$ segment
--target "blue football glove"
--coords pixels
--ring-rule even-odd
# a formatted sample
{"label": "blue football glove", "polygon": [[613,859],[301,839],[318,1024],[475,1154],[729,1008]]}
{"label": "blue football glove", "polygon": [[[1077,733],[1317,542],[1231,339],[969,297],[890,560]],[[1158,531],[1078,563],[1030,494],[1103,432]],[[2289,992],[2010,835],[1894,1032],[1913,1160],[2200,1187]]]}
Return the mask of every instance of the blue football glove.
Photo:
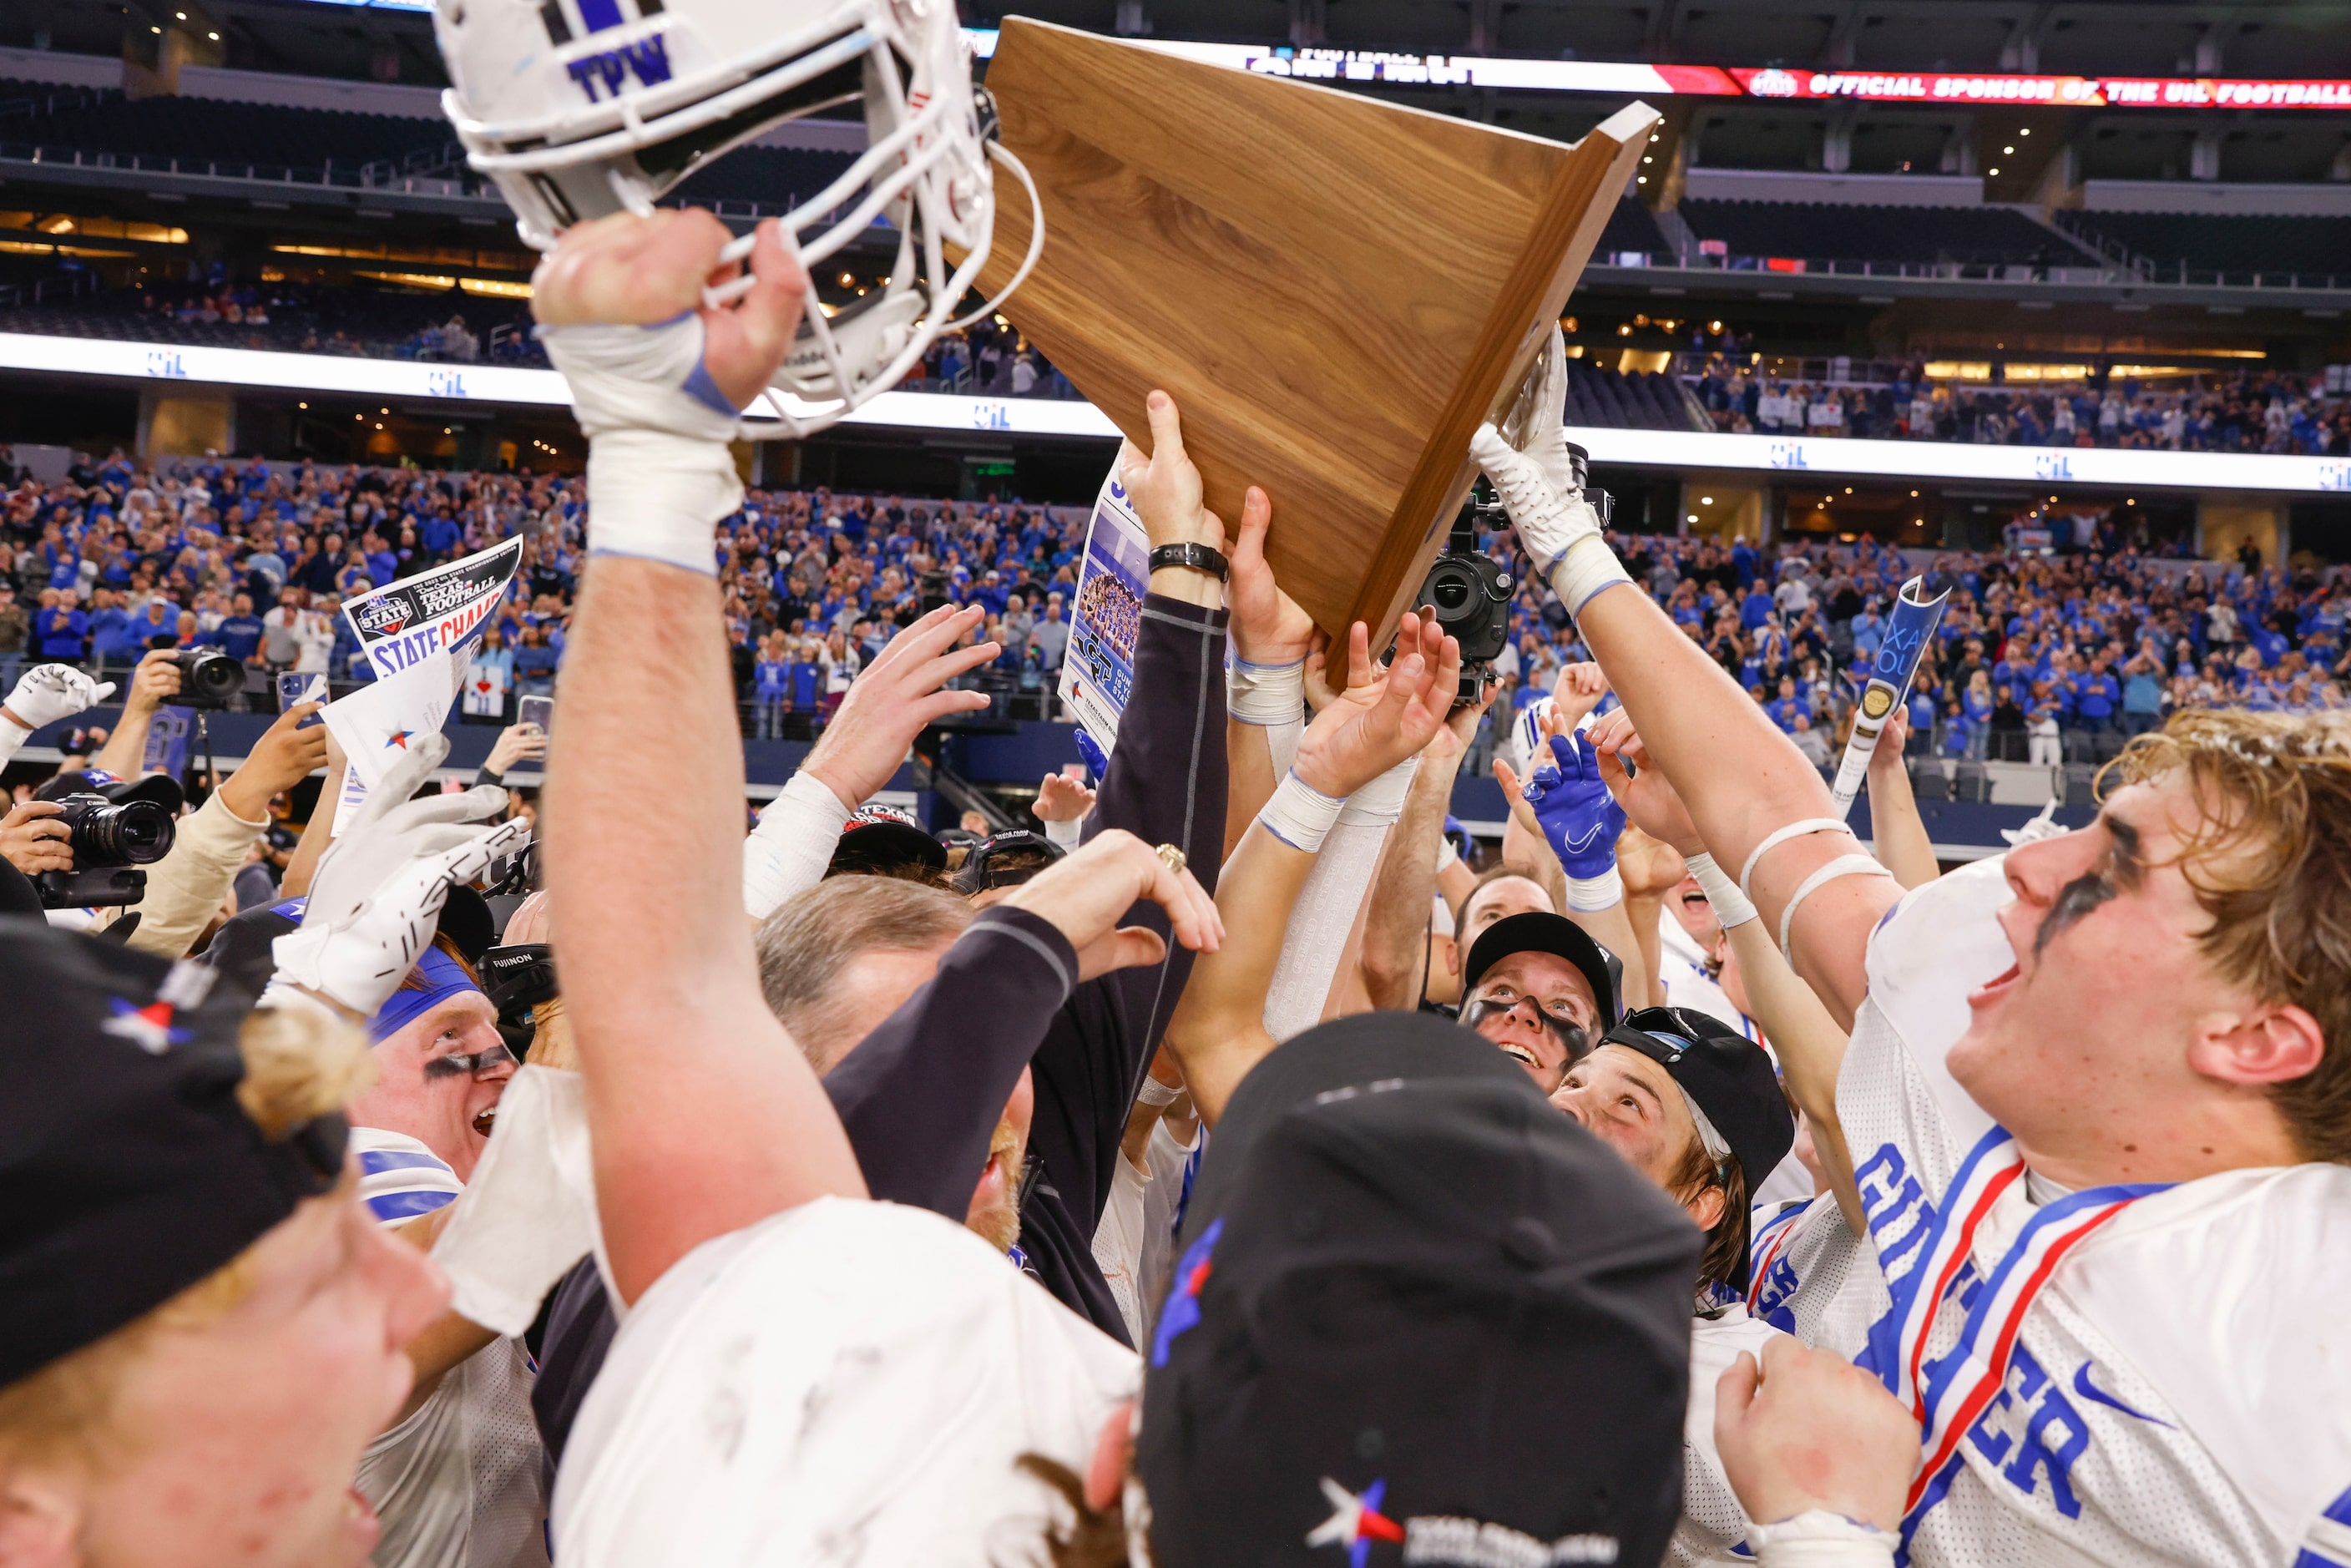
{"label": "blue football glove", "polygon": [[1523,795],[1568,876],[1579,880],[1603,876],[1615,867],[1617,841],[1626,824],[1626,814],[1610,794],[1599,774],[1596,755],[1572,736],[1548,737],[1550,758],[1542,762],[1524,787]]}

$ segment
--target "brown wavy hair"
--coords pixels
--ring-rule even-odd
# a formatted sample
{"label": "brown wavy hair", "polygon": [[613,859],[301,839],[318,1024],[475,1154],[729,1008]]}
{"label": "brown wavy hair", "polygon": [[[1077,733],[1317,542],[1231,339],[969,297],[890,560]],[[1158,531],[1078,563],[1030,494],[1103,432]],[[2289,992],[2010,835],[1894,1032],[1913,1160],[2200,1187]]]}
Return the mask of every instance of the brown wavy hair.
{"label": "brown wavy hair", "polygon": [[2182,846],[2181,872],[2213,924],[2199,939],[2205,955],[2222,976],[2266,1001],[2298,1005],[2317,1020],[2327,1044],[2317,1069],[2268,1091],[2304,1157],[2314,1162],[2351,1163],[2351,713],[2280,714],[2229,709],[2179,711],[2161,730],[2135,738],[2099,777],[2101,798],[2112,780],[2139,785],[2184,772],[2202,810],[2202,823]]}

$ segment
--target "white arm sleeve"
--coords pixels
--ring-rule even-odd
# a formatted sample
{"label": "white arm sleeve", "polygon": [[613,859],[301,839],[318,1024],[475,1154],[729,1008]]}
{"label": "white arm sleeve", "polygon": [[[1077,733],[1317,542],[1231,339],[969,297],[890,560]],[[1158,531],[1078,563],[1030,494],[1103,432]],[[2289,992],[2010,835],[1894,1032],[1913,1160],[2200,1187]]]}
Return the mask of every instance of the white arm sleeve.
{"label": "white arm sleeve", "polygon": [[798,772],[763,811],[744,846],[743,882],[746,910],[754,920],[763,920],[790,896],[821,882],[850,812],[827,785],[804,771]]}
{"label": "white arm sleeve", "polygon": [[5,768],[33,732],[5,717],[0,717],[0,768]]}
{"label": "white arm sleeve", "polygon": [[1324,841],[1294,907],[1262,1018],[1269,1033],[1278,1043],[1319,1022],[1358,912],[1367,893],[1389,830],[1397,819],[1419,761],[1415,756],[1370,782],[1350,798]]}

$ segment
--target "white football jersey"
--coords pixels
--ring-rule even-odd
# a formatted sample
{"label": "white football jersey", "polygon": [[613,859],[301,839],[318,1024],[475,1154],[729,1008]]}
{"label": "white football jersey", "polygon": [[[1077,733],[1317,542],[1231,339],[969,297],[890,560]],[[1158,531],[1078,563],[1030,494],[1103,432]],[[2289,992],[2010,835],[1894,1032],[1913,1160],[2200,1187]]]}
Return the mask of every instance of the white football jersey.
{"label": "white football jersey", "polygon": [[1724,1475],[1714,1438],[1717,1382],[1744,1350],[1761,1360],[1767,1343],[1781,1332],[1750,1317],[1743,1307],[1733,1305],[1713,1318],[1697,1318],[1693,1323],[1685,1439],[1685,1469],[1681,1511],[1665,1561],[1675,1568],[1724,1568],[1755,1562],[1744,1543],[1750,1522]]}
{"label": "white football jersey", "polygon": [[825,1197],[784,1211],[699,1247],[672,1267],[627,1313],[565,1450],[555,1494],[555,1552],[568,1568],[795,1568],[852,1563],[967,1568],[1043,1561],[1045,1531],[1067,1513],[1058,1496],[1017,1464],[1035,1453],[1083,1473],[1106,1418],[1140,1384],[1139,1358],[1057,1301],[977,1237],[940,1215],[893,1204]]}
{"label": "white football jersey", "polygon": [[[2351,1167],[2308,1166],[2227,1173],[2139,1197],[2064,1255],[2024,1312],[2002,1383],[1957,1441],[1958,1464],[1921,1495],[1906,1527],[1908,1561],[1921,1568],[2103,1563],[2273,1564],[2283,1568],[2351,1568],[2351,1325],[2340,1305],[2351,1293]],[[1944,1057],[1970,1020],[1965,995],[2014,961],[1993,915],[2010,898],[1998,859],[1980,862],[1911,893],[1870,939],[1868,986],[1839,1079],[1838,1105],[1872,1239],[1857,1241],[1825,1197],[1758,1239],[1755,1315],[1809,1342],[1859,1359],[1893,1301],[1887,1287],[1916,1267],[1961,1163],[1994,1126],[1947,1072]],[[2029,1174],[1978,1230],[1923,1343],[1928,1376],[1959,1341],[1967,1313],[2032,1216],[2069,1195]]]}

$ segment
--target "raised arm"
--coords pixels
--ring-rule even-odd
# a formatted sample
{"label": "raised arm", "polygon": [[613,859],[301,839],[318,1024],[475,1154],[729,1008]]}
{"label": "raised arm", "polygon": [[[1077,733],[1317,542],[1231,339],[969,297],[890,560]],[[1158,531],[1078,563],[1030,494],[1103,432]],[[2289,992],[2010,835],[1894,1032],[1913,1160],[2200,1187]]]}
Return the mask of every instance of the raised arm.
{"label": "raised arm", "polygon": [[1604,717],[1592,733],[1605,781],[1635,824],[1645,832],[1680,850],[1731,941],[1750,1002],[1776,1056],[1789,1094],[1812,1123],[1815,1146],[1842,1211],[1857,1234],[1862,1233],[1861,1208],[1836,1105],[1836,1087],[1849,1036],[1809,986],[1788,966],[1752,904],[1740,897],[1731,879],[1706,853],[1668,770],[1656,764],[1625,712]]}
{"label": "raised arm", "polygon": [[1166,1034],[1204,1122],[1212,1126],[1241,1078],[1275,1046],[1262,1018],[1291,913],[1323,841],[1348,795],[1426,747],[1442,725],[1458,684],[1459,645],[1409,612],[1400,623],[1396,664],[1374,674],[1365,628],[1359,622],[1351,632],[1349,656],[1356,678],[1305,728],[1293,767],[1240,841],[1217,890],[1226,938],[1219,952],[1199,962]]}
{"label": "raised arm", "polygon": [[181,682],[174,649],[149,649],[135,665],[119,719],[110,733],[107,742],[91,759],[90,766],[125,779],[137,779],[142,770],[147,741],[158,706],[180,692]]}
{"label": "raised arm", "polygon": [[699,307],[728,232],[705,212],[664,210],[645,218],[625,213],[573,227],[538,269],[534,308],[590,434],[590,559],[565,658],[566,721],[553,739],[547,796],[548,882],[592,1134],[601,1224],[620,1297],[632,1303],[676,1260],[704,1242],[820,1196],[866,1194],[846,1136],[811,1070],[764,1002],[741,894],[742,762],[715,567],[712,529],[737,506],[740,489],[726,446],[737,408],[763,388],[790,342],[809,288],[805,273],[766,223],[749,259],[756,286],[728,308]]}
{"label": "raised arm", "polygon": [[[1473,451],[1497,486],[1529,554],[1552,584],[1657,762],[1682,784],[1697,831],[1734,878],[1774,832],[1832,817],[1829,787],[1792,743],[1627,575],[1607,544],[1573,475],[1556,402],[1512,411],[1510,437],[1486,424],[1473,437]],[[1849,1019],[1865,988],[1864,956],[1869,932],[1902,890],[1889,876],[1831,874],[1803,903],[1794,927],[1795,966],[1842,1019]],[[1752,897],[1774,932],[1792,897],[1813,874],[1860,852],[1848,831],[1814,831],[1786,839],[1762,855],[1751,879]],[[1548,352],[1563,353],[1556,337]]]}
{"label": "raised arm", "polygon": [[1939,877],[1940,868],[1911,788],[1903,752],[1907,735],[1907,721],[1898,708],[1886,721],[1867,767],[1866,784],[1872,821],[1874,852],[1905,889],[1918,887]]}
{"label": "raised arm", "polygon": [[1228,857],[1288,767],[1303,724],[1305,662],[1313,645],[1316,631],[1311,618],[1280,590],[1265,558],[1264,545],[1271,519],[1271,503],[1263,489],[1253,486],[1247,491],[1239,531],[1230,557],[1229,599],[1231,659],[1228,676],[1228,790],[1221,858]]}
{"label": "raised arm", "polygon": [[1424,751],[1398,821],[1391,831],[1370,894],[1359,963],[1364,990],[1374,1009],[1410,1011],[1418,1005],[1426,982],[1431,909],[1437,892],[1437,869],[1444,822],[1463,750],[1493,698],[1490,692],[1485,702],[1455,709]]}

